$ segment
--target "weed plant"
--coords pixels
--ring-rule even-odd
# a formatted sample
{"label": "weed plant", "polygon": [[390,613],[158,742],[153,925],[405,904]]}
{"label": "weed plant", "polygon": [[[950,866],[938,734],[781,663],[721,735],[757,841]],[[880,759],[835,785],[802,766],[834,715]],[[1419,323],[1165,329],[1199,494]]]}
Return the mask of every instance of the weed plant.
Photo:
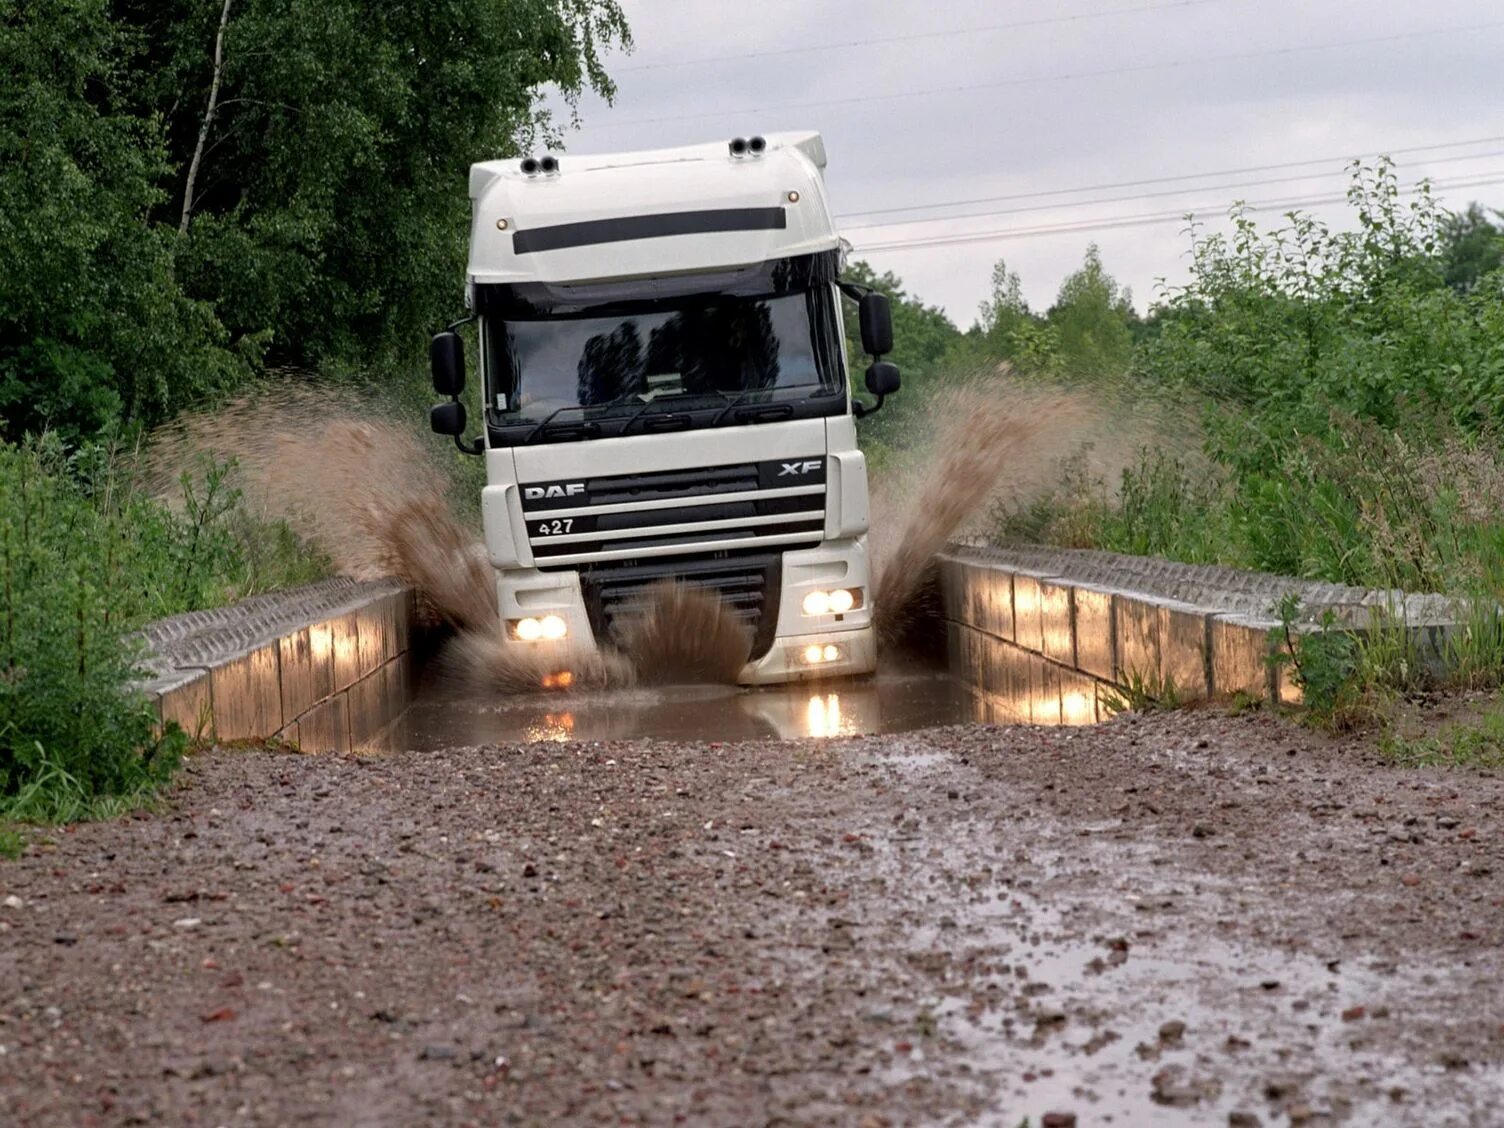
{"label": "weed plant", "polygon": [[321,570],[317,558],[291,544],[282,530],[249,524],[226,480],[226,466],[209,466],[197,486],[184,482],[180,507],[168,508],[150,499],[136,486],[128,459],[102,445],[70,449],[46,438],[23,447],[0,443],[0,819],[46,822],[112,814],[140,800],[167,779],[187,740],[175,727],[159,734],[151,703],[130,685],[141,678],[141,648],[129,633],[151,619],[193,608],[215,606],[259,588],[310,578]]}
{"label": "weed plant", "polygon": [[1404,766],[1436,766],[1493,769],[1504,768],[1504,708],[1497,701],[1476,720],[1453,724],[1432,735],[1415,737],[1405,735],[1395,726],[1387,727],[1380,739],[1380,751],[1390,759]]}

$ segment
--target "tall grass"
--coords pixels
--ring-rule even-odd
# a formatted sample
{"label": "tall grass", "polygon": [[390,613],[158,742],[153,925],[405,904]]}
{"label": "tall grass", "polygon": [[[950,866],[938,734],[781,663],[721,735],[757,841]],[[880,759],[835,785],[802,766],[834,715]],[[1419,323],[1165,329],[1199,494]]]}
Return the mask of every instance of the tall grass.
{"label": "tall grass", "polygon": [[318,558],[292,544],[285,531],[253,522],[242,513],[223,466],[210,466],[196,485],[184,480],[179,504],[169,508],[147,497],[134,478],[132,457],[102,445],[68,449],[52,438],[19,447],[0,443],[0,819],[46,822],[112,813],[150,793],[167,778],[182,752],[186,738],[174,728],[161,733],[147,698],[129,687],[140,677],[141,649],[129,633],[148,620],[189,609],[217,605],[259,588],[311,578],[322,571]]}

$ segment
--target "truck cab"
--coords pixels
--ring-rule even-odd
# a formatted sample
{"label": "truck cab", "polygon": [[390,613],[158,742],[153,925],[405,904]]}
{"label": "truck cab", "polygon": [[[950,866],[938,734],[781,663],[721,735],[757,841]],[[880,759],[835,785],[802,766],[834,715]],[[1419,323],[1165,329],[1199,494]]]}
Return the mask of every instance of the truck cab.
{"label": "truck cab", "polygon": [[[867,540],[868,486],[854,420],[898,388],[898,370],[879,358],[891,349],[891,324],[884,296],[842,285],[843,249],[826,200],[820,135],[805,131],[655,151],[482,162],[471,167],[472,225],[465,297],[479,339],[479,438],[466,440],[463,351],[456,325],[433,339],[435,389],[452,399],[433,410],[433,428],[486,460],[482,513],[486,550],[495,571],[502,630],[508,646],[557,648],[561,657],[612,645],[618,624],[641,607],[646,590],[669,579],[715,594],[747,630],[751,652],[738,680],[750,685],[871,672],[877,664]],[[851,395],[840,301],[859,300],[872,405]]]}

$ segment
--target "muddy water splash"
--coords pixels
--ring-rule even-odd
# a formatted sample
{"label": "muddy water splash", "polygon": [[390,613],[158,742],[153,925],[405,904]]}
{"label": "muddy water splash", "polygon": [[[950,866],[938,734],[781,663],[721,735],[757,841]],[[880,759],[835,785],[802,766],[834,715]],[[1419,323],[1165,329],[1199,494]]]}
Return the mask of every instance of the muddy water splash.
{"label": "muddy water splash", "polygon": [[715,597],[677,584],[663,583],[647,592],[640,615],[624,624],[620,651],[568,654],[508,646],[500,634],[494,575],[476,532],[456,517],[448,500],[454,485],[412,428],[389,421],[335,388],[287,389],[236,401],[214,412],[184,417],[154,436],[147,455],[147,478],[167,497],[183,474],[201,475],[208,460],[233,463],[233,477],[251,511],[264,519],[285,521],[303,540],[327,552],[339,572],[361,580],[394,575],[418,591],[433,616],[458,632],[447,659],[463,677],[482,688],[515,692],[539,689],[546,679],[557,688],[589,689],[651,681],[710,681],[734,683],[751,647],[745,629]]}
{"label": "muddy water splash", "polygon": [[1045,494],[1059,483],[1064,460],[1087,453],[1091,477],[1112,482],[1144,444],[1158,441],[1159,424],[1153,410],[1100,386],[1085,390],[1025,383],[1004,367],[946,387],[932,396],[921,429],[924,439],[910,469],[877,478],[873,484],[872,546],[876,621],[881,639],[890,645],[909,636],[939,613],[931,601],[934,556],[996,504],[1015,509]]}
{"label": "muddy water splash", "polygon": [[734,684],[750,653],[751,640],[746,630],[717,596],[667,580],[648,590],[644,612],[626,623],[622,632],[622,648],[645,681],[677,682],[688,681],[708,681]]}

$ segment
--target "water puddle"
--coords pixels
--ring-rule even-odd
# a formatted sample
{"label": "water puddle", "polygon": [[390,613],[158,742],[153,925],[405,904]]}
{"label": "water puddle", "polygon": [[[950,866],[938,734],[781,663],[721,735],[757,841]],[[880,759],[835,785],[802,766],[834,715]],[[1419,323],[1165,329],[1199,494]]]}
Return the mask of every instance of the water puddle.
{"label": "water puddle", "polygon": [[640,739],[723,741],[818,738],[900,732],[981,719],[975,698],[942,670],[896,666],[866,678],[750,689],[711,685],[659,686],[585,692],[487,695],[434,669],[421,676],[411,704],[389,738],[392,746],[424,751],[459,745]]}
{"label": "water puddle", "polygon": [[[1465,1125],[1504,1122],[1504,1070],[1447,1056],[1447,1030],[1416,1024],[1416,1014],[1463,1017],[1476,1011],[1460,985],[1477,981],[1444,966],[1376,958],[1335,958],[1288,939],[1238,943],[1195,923],[1259,917],[1271,892],[1199,872],[1192,877],[1172,870],[1151,844],[1078,833],[1047,822],[1014,824],[1012,838],[1032,843],[1028,851],[1002,857],[992,843],[1003,839],[989,818],[948,820],[943,843],[927,832],[916,811],[889,835],[871,839],[873,864],[884,876],[884,901],[851,915],[897,930],[891,956],[922,976],[924,1029],[893,1056],[884,1080],[961,1086],[986,1111],[982,1123],[1036,1123],[1048,1111],[1075,1111],[1080,1123],[1194,1125],[1240,1123]],[[877,758],[914,791],[966,787],[954,766],[898,749]]]}

